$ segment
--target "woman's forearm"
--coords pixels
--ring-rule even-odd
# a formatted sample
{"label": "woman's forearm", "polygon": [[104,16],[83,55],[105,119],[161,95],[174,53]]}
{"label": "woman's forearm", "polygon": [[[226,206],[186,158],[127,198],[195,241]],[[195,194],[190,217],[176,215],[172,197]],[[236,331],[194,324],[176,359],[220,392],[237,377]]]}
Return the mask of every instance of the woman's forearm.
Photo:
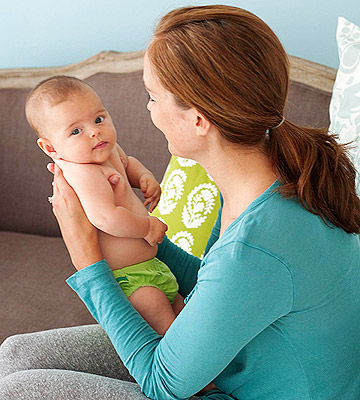
{"label": "woman's forearm", "polygon": [[73,242],[65,241],[72,263],[76,269],[76,270],[80,270],[99,261],[103,259],[103,256],[98,243],[97,232],[95,238],[86,240]]}

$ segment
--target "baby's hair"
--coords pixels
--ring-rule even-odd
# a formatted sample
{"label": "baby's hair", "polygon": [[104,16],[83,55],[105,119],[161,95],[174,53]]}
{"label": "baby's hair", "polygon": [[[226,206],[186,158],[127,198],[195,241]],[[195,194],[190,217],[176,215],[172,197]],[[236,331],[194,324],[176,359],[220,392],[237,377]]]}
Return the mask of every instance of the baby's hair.
{"label": "baby's hair", "polygon": [[68,99],[71,95],[82,94],[89,91],[93,91],[90,85],[75,77],[62,75],[58,75],[46,79],[42,81],[35,87],[31,91],[26,99],[25,112],[27,120],[32,128],[40,138],[42,135],[40,128],[41,122],[40,124],[41,119],[40,115],[43,110],[42,106],[46,104],[54,106]]}

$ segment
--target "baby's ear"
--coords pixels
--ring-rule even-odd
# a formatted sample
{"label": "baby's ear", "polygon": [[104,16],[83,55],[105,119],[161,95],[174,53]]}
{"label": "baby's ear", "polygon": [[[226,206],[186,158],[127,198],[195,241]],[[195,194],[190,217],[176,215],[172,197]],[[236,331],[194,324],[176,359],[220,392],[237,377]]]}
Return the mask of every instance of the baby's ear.
{"label": "baby's ear", "polygon": [[44,138],[39,138],[37,141],[38,146],[51,158],[57,158],[57,153],[55,149],[49,140],[50,139]]}

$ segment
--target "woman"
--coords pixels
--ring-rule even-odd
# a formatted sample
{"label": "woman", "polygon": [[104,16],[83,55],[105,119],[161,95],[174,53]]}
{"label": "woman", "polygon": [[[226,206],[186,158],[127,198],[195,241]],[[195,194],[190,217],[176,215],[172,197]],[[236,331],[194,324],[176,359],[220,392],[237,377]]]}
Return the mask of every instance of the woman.
{"label": "woman", "polygon": [[[106,332],[121,359],[146,396],[161,399],[182,399],[197,394],[210,399],[230,398],[241,399],[358,399],[360,395],[360,247],[357,235],[360,231],[360,201],[355,192],[355,171],[344,150],[327,131],[298,127],[282,118],[288,87],[288,59],[279,41],[267,25],[251,13],[229,6],[205,6],[173,10],[160,21],[145,56],[144,81],[150,96],[148,106],[153,122],[166,136],[172,154],[193,159],[200,163],[214,179],[222,194],[222,206],[202,261],[185,253],[165,239],[159,248],[157,257],[167,263],[177,278],[186,305],[164,336],[157,335],[130,305],[112,275],[99,250],[96,233],[87,220],[76,197],[59,170],[55,170],[53,207],[74,265],[78,271],[68,281]],[[95,326],[66,329],[8,339],[2,347],[0,393],[5,398],[51,398],[51,392],[58,399],[77,398],[108,399],[144,399],[138,386],[133,383],[101,329]]]}

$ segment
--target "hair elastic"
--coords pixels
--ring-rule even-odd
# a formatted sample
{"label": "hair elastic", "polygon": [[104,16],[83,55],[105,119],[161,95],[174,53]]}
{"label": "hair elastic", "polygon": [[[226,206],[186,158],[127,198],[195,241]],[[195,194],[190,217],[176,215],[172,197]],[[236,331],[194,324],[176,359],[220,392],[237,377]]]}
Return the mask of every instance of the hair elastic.
{"label": "hair elastic", "polygon": [[284,122],[285,121],[285,117],[283,116],[281,121],[275,126],[271,128],[267,128],[266,131],[266,135],[269,135],[271,129],[272,130],[279,128]]}
{"label": "hair elastic", "polygon": [[284,122],[285,121],[285,117],[283,115],[281,122],[275,126],[269,129],[276,129],[280,127]]}

